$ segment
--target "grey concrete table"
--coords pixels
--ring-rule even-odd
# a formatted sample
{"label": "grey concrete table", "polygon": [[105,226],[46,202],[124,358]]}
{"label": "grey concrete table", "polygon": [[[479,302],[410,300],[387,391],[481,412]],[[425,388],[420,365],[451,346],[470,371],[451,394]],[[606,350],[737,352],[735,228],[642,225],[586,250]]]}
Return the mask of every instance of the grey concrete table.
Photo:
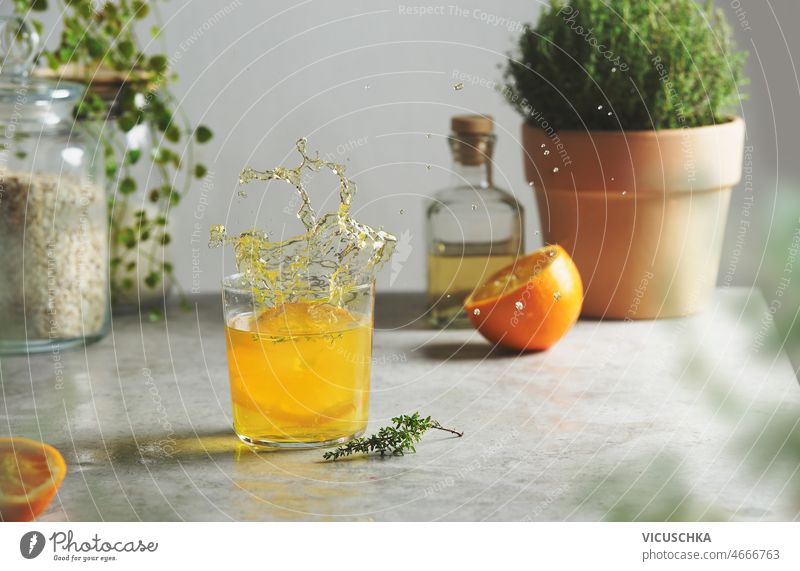
{"label": "grey concrete table", "polygon": [[562,342],[546,353],[518,355],[495,351],[473,331],[433,331],[426,328],[419,296],[379,296],[373,375],[370,429],[399,413],[419,410],[466,432],[461,440],[434,433],[425,437],[416,455],[322,463],[320,451],[255,453],[239,443],[232,431],[221,309],[217,297],[198,297],[195,312],[172,311],[165,322],[151,323],[133,316],[115,318],[110,336],[96,345],[63,353],[1,358],[0,433],[32,437],[57,445],[67,459],[70,472],[44,520],[483,520],[710,519],[783,520],[800,518],[800,389],[773,329],[764,299],[755,290],[720,290],[705,314],[685,319],[633,323],[581,321]]}

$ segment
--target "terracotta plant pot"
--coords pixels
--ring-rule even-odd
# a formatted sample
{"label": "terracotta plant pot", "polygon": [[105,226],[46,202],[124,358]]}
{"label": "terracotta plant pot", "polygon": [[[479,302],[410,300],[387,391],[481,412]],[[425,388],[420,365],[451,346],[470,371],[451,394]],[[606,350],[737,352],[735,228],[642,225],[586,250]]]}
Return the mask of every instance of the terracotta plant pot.
{"label": "terracotta plant pot", "polygon": [[583,316],[620,319],[647,319],[680,316],[700,312],[713,292],[717,277],[731,191],[741,178],[745,128],[743,120],[737,118],[718,125],[686,129],[622,132],[585,132],[569,131],[550,134],[528,125],[523,126],[526,174],[534,188],[545,241],[562,245],[572,256],[584,280],[585,296]]}

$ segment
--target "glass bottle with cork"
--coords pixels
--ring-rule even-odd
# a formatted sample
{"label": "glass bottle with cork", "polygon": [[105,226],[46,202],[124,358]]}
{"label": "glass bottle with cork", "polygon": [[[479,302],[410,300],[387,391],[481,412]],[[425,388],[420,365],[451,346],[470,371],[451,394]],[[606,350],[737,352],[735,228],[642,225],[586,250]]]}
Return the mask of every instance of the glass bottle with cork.
{"label": "glass bottle with cork", "polygon": [[492,179],[492,156],[495,140],[493,118],[485,115],[463,115],[451,117],[452,134],[449,139],[454,161],[453,184],[437,193],[427,211],[426,224],[428,254],[427,287],[429,322],[435,327],[466,327],[470,324],[461,305],[474,288],[500,269],[513,263],[517,256],[524,252],[524,226],[523,209],[511,194],[494,186]]}

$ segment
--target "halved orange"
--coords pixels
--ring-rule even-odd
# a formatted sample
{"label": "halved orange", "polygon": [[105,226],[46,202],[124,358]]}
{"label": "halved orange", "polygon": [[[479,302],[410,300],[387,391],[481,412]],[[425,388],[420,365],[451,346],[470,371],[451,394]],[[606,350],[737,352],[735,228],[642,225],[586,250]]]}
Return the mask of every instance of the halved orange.
{"label": "halved orange", "polygon": [[44,443],[25,438],[0,438],[0,521],[30,521],[44,511],[54,496],[66,474],[66,464],[63,457],[57,449]]}
{"label": "halved orange", "polygon": [[583,287],[581,278],[572,259],[560,245],[550,245],[519,258],[511,265],[497,272],[472,292],[465,302],[464,307],[473,325],[489,341],[515,350],[543,350],[550,347],[562,338],[578,319],[583,301]]}

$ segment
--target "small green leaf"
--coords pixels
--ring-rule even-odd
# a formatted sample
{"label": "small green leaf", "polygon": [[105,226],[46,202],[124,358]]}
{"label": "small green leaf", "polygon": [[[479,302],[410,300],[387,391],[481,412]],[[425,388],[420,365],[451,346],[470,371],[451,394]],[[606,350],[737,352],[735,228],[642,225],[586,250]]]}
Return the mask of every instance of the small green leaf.
{"label": "small green leaf", "polygon": [[112,179],[116,176],[118,170],[118,166],[116,162],[113,157],[108,157],[105,161],[105,172],[107,178]]}
{"label": "small green leaf", "polygon": [[47,61],[48,67],[53,70],[57,70],[60,65],[60,62],[56,55],[50,52],[45,52],[44,54]]}
{"label": "small green leaf", "polygon": [[124,195],[128,195],[134,193],[137,187],[136,181],[130,177],[125,177],[120,183],[119,188],[119,192]]}
{"label": "small green leaf", "polygon": [[149,63],[150,69],[158,73],[162,73],[166,71],[168,64],[166,57],[162,55],[155,55],[149,58]]}
{"label": "small green leaf", "polygon": [[120,128],[123,132],[128,132],[136,126],[137,122],[137,117],[130,113],[125,113],[117,119],[117,123]]}
{"label": "small green leaf", "polygon": [[124,40],[119,43],[117,47],[121,55],[128,59],[132,57],[135,53],[135,47],[132,41],[128,40]]}
{"label": "small green leaf", "polygon": [[141,156],[141,150],[137,149],[130,149],[126,154],[126,159],[129,164],[133,165],[137,163]]}
{"label": "small green leaf", "polygon": [[167,128],[165,132],[165,136],[170,142],[175,143],[179,141],[181,136],[181,132],[179,128],[172,122]]}
{"label": "small green leaf", "polygon": [[212,131],[208,127],[201,125],[196,130],[195,134],[197,142],[202,144],[207,142],[212,139],[213,135]]}
{"label": "small green leaf", "polygon": [[145,283],[148,287],[152,289],[156,287],[160,282],[160,274],[156,272],[150,272],[145,278]]}
{"label": "small green leaf", "polygon": [[132,8],[136,19],[144,19],[149,13],[149,7],[147,3],[141,0],[135,0],[132,5]]}

